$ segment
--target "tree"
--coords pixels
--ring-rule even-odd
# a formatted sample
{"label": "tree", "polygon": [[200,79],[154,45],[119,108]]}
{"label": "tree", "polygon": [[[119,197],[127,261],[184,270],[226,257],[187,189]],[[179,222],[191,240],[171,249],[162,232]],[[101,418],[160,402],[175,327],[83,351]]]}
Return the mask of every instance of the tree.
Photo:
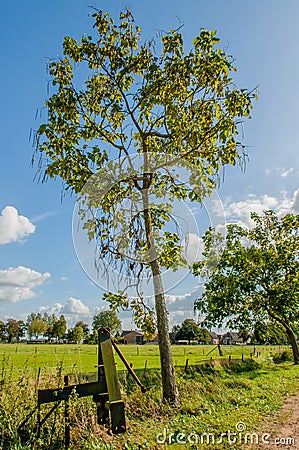
{"label": "tree", "polygon": [[4,322],[2,321],[0,321],[0,342],[5,342],[6,338],[6,327]]}
{"label": "tree", "polygon": [[[176,270],[187,263],[182,256],[182,244],[178,232],[170,226],[173,199],[199,202],[214,189],[222,166],[243,161],[244,149],[239,140],[238,129],[244,117],[249,117],[253,98],[256,94],[243,89],[237,90],[232,82],[231,74],[235,69],[229,56],[217,46],[219,42],[215,31],[202,30],[194,40],[192,49],[188,52],[184,51],[183,37],[180,29],[161,34],[161,55],[157,56],[158,44],[152,40],[141,43],[141,29],[135,25],[131,12],[127,10],[120,13],[120,21],[117,25],[107,12],[98,11],[93,14],[96,36],[83,36],[80,42],[67,36],[63,43],[64,57],[49,64],[49,69],[56,91],[47,101],[48,115],[47,123],[42,124],[36,133],[35,140],[40,170],[45,172],[43,178],[61,176],[67,189],[78,194],[81,199],[80,213],[89,237],[97,241],[98,249],[97,262],[105,269],[104,263],[112,265],[128,279],[127,287],[119,292],[107,292],[104,297],[116,311],[122,308],[132,308],[136,325],[141,327],[149,336],[158,332],[162,379],[163,398],[173,403],[179,403],[168,329],[168,318],[161,273],[162,269]],[[154,310],[142,294],[141,280],[152,278],[155,304]],[[180,183],[178,167],[188,172],[187,181]],[[127,288],[134,285],[136,294],[128,297]],[[88,69],[90,74],[82,87],[82,79]]]}
{"label": "tree", "polygon": [[258,344],[282,345],[286,345],[288,342],[288,338],[286,334],[285,329],[277,322],[270,321],[262,322],[260,321],[255,324],[252,336],[252,342]]}
{"label": "tree", "polygon": [[50,339],[54,337],[54,331],[53,333],[55,323],[59,320],[58,319],[56,315],[54,313],[50,315],[49,314],[45,312],[43,316],[43,318],[46,324],[46,330],[44,334],[46,336]]}
{"label": "tree", "polygon": [[78,322],[75,326],[68,331],[68,340],[70,341],[74,341],[78,344],[82,342],[83,341],[84,333],[82,325],[79,323]]}
{"label": "tree", "polygon": [[47,323],[40,313],[34,314],[36,313],[32,313],[28,315],[26,323],[29,336],[30,340],[34,335],[37,339],[39,335],[43,335],[46,333],[47,329]]}
{"label": "tree", "polygon": [[18,320],[11,318],[7,320],[6,325],[6,332],[8,339],[9,344],[10,343],[14,341],[12,340],[16,340],[18,343],[20,338],[21,337],[25,336],[26,326],[22,320]]}
{"label": "tree", "polygon": [[[229,325],[248,328],[252,329],[255,322],[269,321],[280,324],[284,329],[292,347],[295,365],[299,363],[299,356],[297,340],[295,333],[295,326],[298,322],[299,310],[299,215],[288,214],[280,219],[274,211],[268,210],[261,215],[250,213],[255,225],[250,229],[236,225],[227,226],[226,240],[215,233],[214,229],[209,229],[204,236],[205,249],[203,254],[206,259],[193,265],[193,272],[198,275],[203,268],[211,269],[210,276],[201,299],[196,302],[195,307],[206,315],[205,323],[222,325],[226,319]],[[214,240],[222,239],[224,245],[215,265]]]}
{"label": "tree", "polygon": [[87,324],[82,321],[78,321],[75,325],[75,329],[77,327],[81,327],[82,329],[83,335],[82,339],[87,340],[89,337],[89,328],[88,324]]}
{"label": "tree", "polygon": [[176,340],[188,340],[189,345],[191,341],[191,340],[195,340],[200,338],[201,334],[201,330],[197,323],[192,319],[185,319],[182,324],[179,330],[177,331],[176,336]]}
{"label": "tree", "polygon": [[66,321],[64,316],[62,314],[59,319],[53,324],[53,337],[55,337],[60,340],[65,333],[66,331]]}
{"label": "tree", "polygon": [[200,338],[198,338],[201,343],[208,344],[210,342],[211,338],[211,337],[207,329],[203,328],[200,328],[201,333],[199,337]]}
{"label": "tree", "polygon": [[101,328],[107,328],[109,329],[112,336],[115,336],[117,332],[121,330],[121,322],[114,311],[108,310],[107,310],[99,312],[97,315],[94,315],[92,325],[94,333],[96,334],[98,329]]}

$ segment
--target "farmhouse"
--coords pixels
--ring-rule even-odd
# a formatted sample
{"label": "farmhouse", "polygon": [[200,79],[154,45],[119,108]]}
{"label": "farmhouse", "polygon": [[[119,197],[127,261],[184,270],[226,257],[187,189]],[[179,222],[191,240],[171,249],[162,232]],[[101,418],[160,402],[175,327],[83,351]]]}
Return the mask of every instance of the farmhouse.
{"label": "farmhouse", "polygon": [[121,339],[123,339],[123,343],[126,344],[143,344],[144,342],[144,338],[143,340],[144,334],[142,331],[136,330],[122,330],[120,334]]}
{"label": "farmhouse", "polygon": [[222,336],[221,339],[220,343],[224,345],[231,345],[242,344],[243,342],[243,338],[241,337],[240,336],[238,332],[235,332],[229,331]]}
{"label": "farmhouse", "polygon": [[220,340],[221,336],[216,334],[215,332],[209,332],[210,338],[209,344],[213,345],[217,345],[220,344]]}

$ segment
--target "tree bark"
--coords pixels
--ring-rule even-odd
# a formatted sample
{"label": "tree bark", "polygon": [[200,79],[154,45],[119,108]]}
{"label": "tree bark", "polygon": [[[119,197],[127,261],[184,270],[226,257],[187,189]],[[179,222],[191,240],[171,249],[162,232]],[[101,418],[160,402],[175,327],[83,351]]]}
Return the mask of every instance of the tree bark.
{"label": "tree bark", "polygon": [[287,321],[281,318],[275,314],[267,308],[266,308],[269,315],[271,317],[277,321],[284,327],[289,340],[290,344],[292,348],[293,356],[294,360],[294,364],[297,365],[299,364],[299,350],[298,343],[296,337],[296,336],[292,327]]}
{"label": "tree bark", "polygon": [[158,340],[161,368],[162,383],[163,399],[174,405],[179,405],[179,399],[174,368],[169,334],[168,315],[165,299],[162,277],[153,235],[152,230],[152,224],[150,211],[148,185],[142,191],[143,211],[146,235],[149,257],[149,264],[152,270],[155,301],[155,305],[157,320]]}
{"label": "tree bark", "polygon": [[292,349],[294,360],[294,364],[299,364],[299,350],[298,345],[295,334],[293,330],[290,326],[285,326],[285,329],[289,339]]}

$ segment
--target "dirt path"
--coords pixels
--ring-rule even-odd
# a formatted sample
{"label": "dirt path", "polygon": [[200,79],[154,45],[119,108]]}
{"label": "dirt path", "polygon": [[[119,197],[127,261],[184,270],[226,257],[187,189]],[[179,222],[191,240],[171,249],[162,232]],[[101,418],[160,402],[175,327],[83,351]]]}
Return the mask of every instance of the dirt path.
{"label": "dirt path", "polygon": [[249,450],[266,449],[271,450],[275,449],[294,450],[299,450],[299,394],[291,395],[286,401],[281,411],[274,416],[272,420],[264,422],[260,428],[259,436],[258,437],[259,443],[252,446],[248,444],[243,446],[244,450]]}

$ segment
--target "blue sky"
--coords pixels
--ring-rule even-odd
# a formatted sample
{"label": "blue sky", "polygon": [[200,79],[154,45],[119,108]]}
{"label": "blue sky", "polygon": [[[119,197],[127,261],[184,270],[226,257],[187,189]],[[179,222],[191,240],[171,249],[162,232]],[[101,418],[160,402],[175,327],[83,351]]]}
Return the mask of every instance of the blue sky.
{"label": "blue sky", "polygon": [[[46,71],[46,60],[61,56],[63,36],[69,35],[78,39],[92,27],[90,2],[71,0],[44,2],[33,0],[23,2],[16,0],[11,7],[7,2],[1,5],[1,70],[0,74],[1,100],[0,230],[0,321],[12,317],[25,319],[28,313],[41,310],[65,314],[70,326],[80,319],[90,321],[94,313],[106,306],[101,299],[102,291],[86,274],[77,260],[72,238],[72,218],[75,199],[67,196],[61,200],[62,185],[59,180],[41,185],[34,180],[35,170],[30,166],[33,149],[29,141],[30,129],[35,129],[46,116],[43,106],[47,96],[49,77]],[[281,214],[290,211],[299,212],[299,129],[298,124],[299,80],[299,2],[295,0],[210,1],[192,0],[181,1],[173,0],[142,2],[137,0],[129,2],[94,0],[94,6],[107,11],[116,19],[120,9],[128,5],[132,10],[137,24],[142,28],[145,40],[154,36],[158,30],[176,28],[181,23],[187,49],[201,27],[216,29],[223,48],[235,58],[238,71],[235,77],[238,88],[259,88],[259,101],[255,103],[251,121],[245,123],[244,141],[248,146],[249,161],[245,173],[236,168],[227,168],[224,182],[217,191],[225,211],[227,222],[236,221],[248,224],[249,211],[273,208]],[[189,277],[169,292],[168,299],[171,324],[192,316],[192,303],[196,295],[196,281]],[[126,327],[134,327],[129,312],[122,317]],[[195,211],[201,231],[202,216]],[[191,236],[192,245],[198,245],[198,237]],[[211,201],[207,207],[210,213],[213,209]]]}

